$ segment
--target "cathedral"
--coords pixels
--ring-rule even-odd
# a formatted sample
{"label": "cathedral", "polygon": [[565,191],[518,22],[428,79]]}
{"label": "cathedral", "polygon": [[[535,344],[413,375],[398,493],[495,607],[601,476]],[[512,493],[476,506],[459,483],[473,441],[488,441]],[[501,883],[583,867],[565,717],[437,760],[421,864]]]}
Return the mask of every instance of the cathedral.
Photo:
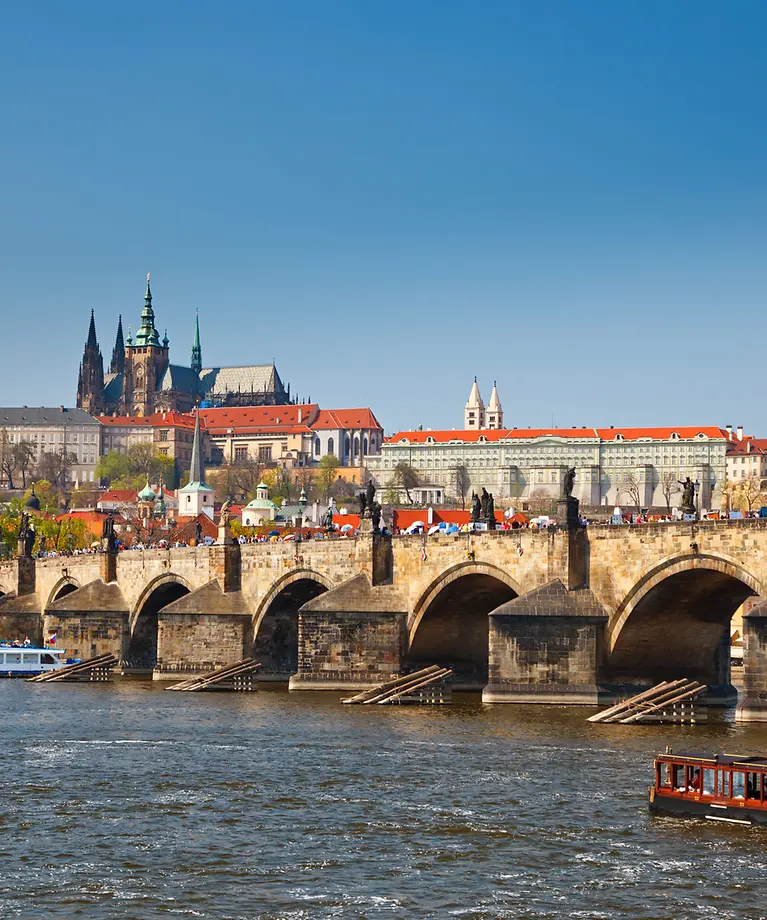
{"label": "cathedral", "polygon": [[104,372],[104,363],[97,339],[94,314],[91,310],[90,326],[79,373],[76,406],[93,415],[146,416],[165,411],[191,412],[192,407],[265,406],[290,404],[290,387],[285,388],[274,364],[231,367],[203,367],[199,323],[196,318],[190,365],[184,366],[170,363],[167,331],[162,341],[156,328],[149,274],[148,276],[140,327],[134,338],[130,335],[124,340],[121,316],[118,321],[116,338],[108,373]]}

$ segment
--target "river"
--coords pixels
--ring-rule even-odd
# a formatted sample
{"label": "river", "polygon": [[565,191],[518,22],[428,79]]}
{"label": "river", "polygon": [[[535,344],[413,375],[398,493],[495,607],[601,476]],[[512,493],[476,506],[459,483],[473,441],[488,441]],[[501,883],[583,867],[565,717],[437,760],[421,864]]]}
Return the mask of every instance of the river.
{"label": "river", "polygon": [[325,918],[462,918],[466,920],[592,918],[748,920],[767,917],[767,830],[650,817],[645,805],[653,755],[671,743],[676,750],[767,752],[767,725],[734,725],[731,713],[714,715],[709,725],[656,727],[600,726],[584,722],[589,709],[481,704],[475,695],[457,695],[452,707],[365,707],[340,705],[340,695],[270,689],[251,694],[171,694],[148,681],[118,679],[110,685],[44,685],[1,681],[3,794],[0,803],[0,917],[5,918],[215,918],[219,920],[321,920]]}

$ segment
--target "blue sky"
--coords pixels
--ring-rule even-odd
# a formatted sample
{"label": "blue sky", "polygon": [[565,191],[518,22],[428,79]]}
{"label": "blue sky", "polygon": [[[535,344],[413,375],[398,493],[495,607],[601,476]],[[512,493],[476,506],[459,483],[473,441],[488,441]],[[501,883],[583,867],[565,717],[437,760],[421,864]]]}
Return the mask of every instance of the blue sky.
{"label": "blue sky", "polygon": [[386,429],[462,426],[462,408],[476,373],[485,399],[497,378],[508,426],[742,423],[748,431],[767,436],[762,324],[766,286],[767,57],[763,51],[767,6],[761,2],[429,2],[309,2],[66,4],[30,1],[3,4],[0,25],[0,250],[2,254],[0,404],[71,404],[91,307],[105,359],[110,357],[118,315],[137,328],[146,271],[151,270],[158,327],[170,335],[172,361],[188,364],[195,312],[199,308],[205,364],[276,363],[285,382],[326,407],[371,405]]}

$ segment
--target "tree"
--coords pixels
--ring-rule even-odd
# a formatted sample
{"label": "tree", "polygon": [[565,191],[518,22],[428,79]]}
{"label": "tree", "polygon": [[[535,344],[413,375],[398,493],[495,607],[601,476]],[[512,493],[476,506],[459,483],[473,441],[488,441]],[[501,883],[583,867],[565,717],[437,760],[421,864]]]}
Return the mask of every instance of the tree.
{"label": "tree", "polygon": [[453,477],[453,483],[455,491],[461,502],[461,508],[465,511],[466,498],[471,487],[471,480],[469,471],[465,464],[458,464],[452,469]]}
{"label": "tree", "polygon": [[337,476],[337,471],[340,464],[338,459],[334,453],[328,453],[319,460],[320,473],[317,478],[317,485],[321,495],[326,499],[330,497],[332,487],[334,486]]}
{"label": "tree", "polygon": [[762,487],[762,480],[756,473],[750,473],[745,478],[727,483],[730,501],[730,507],[742,511],[752,511],[755,506],[763,504],[767,501]]}
{"label": "tree", "polygon": [[544,489],[535,489],[528,498],[528,503],[531,511],[535,514],[552,514],[555,509],[556,499]]}
{"label": "tree", "polygon": [[35,456],[35,449],[33,443],[27,440],[22,440],[13,446],[13,456],[16,467],[22,478],[22,488],[26,489],[26,485],[27,475],[33,464]]}
{"label": "tree", "polygon": [[65,490],[70,480],[70,473],[72,466],[76,464],[78,459],[76,454],[63,447],[55,451],[45,452],[41,454],[36,467],[36,477],[47,480],[60,489]]}
{"label": "tree", "polygon": [[99,459],[94,472],[94,477],[108,487],[140,490],[148,478],[152,481],[158,481],[161,477],[165,483],[171,482],[174,474],[174,464],[171,458],[154,450],[150,442],[133,445],[125,454],[114,450]]}
{"label": "tree", "polygon": [[409,503],[413,505],[413,501],[410,490],[418,487],[421,483],[421,478],[420,473],[404,460],[398,462],[394,468],[391,484],[394,488],[398,488],[405,491],[406,496]]}
{"label": "tree", "polygon": [[680,491],[676,473],[670,471],[666,471],[661,475],[660,480],[661,490],[665,500],[668,514],[671,510],[671,500],[673,495]]}
{"label": "tree", "polygon": [[14,490],[14,485],[13,478],[16,472],[16,461],[14,449],[15,445],[11,442],[6,429],[0,430],[0,478],[5,480],[9,489]]}
{"label": "tree", "polygon": [[627,474],[626,478],[618,490],[618,496],[625,494],[628,497],[630,504],[635,505],[639,511],[641,504],[641,487],[639,482],[634,474]]}

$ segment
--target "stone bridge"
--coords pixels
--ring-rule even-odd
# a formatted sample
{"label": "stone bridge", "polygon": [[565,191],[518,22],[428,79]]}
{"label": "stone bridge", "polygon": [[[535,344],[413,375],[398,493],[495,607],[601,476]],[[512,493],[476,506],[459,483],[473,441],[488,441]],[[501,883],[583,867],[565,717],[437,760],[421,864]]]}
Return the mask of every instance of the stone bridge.
{"label": "stone bridge", "polygon": [[[694,677],[708,684],[710,702],[729,703],[737,697],[730,682],[729,620],[751,594],[767,598],[767,521],[739,521],[508,531],[447,536],[383,537],[364,532],[355,538],[267,544],[228,545],[14,560],[0,565],[0,637],[40,639],[55,631],[58,644],[80,658],[112,650],[131,672],[151,671],[158,680],[211,669],[248,654],[262,661],[262,679],[289,680],[292,689],[354,689],[426,663],[453,666],[458,687],[483,689],[486,702],[592,702],[666,678]],[[745,620],[744,693],[738,717],[755,719],[767,712],[767,606],[757,605]]]}

